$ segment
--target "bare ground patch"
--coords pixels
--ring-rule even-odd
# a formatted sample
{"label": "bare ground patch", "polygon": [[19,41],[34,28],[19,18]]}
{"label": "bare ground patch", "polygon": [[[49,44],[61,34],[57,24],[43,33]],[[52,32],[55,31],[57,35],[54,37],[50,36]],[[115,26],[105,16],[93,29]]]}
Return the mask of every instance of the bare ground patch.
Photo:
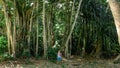
{"label": "bare ground patch", "polygon": [[28,59],[30,60],[24,59],[20,59],[15,61],[9,61],[11,60],[7,61],[4,61],[0,63],[0,68],[120,68],[120,63],[116,64],[112,63],[111,60],[89,60],[79,59],[67,60],[63,60],[61,64],[57,64],[49,61],[47,60],[42,60]]}

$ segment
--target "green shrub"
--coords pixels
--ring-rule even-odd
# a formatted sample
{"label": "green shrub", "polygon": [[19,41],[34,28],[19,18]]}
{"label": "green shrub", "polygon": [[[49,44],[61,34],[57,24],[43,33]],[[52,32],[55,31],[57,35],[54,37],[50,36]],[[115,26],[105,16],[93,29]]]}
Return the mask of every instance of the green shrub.
{"label": "green shrub", "polygon": [[14,59],[13,55],[9,55],[8,53],[5,53],[0,56],[2,56],[2,60],[13,60]]}
{"label": "green shrub", "polygon": [[58,53],[59,47],[57,45],[55,48],[51,47],[48,47],[47,55],[48,59],[53,61],[56,60],[57,56],[57,51]]}
{"label": "green shrub", "polygon": [[0,36],[0,54],[5,52],[7,49],[7,40],[5,36]]}
{"label": "green shrub", "polygon": [[31,55],[30,54],[29,49],[24,49],[24,51],[23,51],[21,56],[24,58],[30,58]]}

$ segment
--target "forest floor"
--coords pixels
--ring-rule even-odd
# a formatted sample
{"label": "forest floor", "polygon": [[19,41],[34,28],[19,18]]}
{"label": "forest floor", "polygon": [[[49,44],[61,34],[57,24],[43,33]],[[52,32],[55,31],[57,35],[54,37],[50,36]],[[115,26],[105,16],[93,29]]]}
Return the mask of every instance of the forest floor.
{"label": "forest floor", "polygon": [[89,58],[89,60],[83,59],[72,59],[68,60],[64,59],[63,60],[61,64],[57,64],[49,61],[50,60],[46,60],[38,59],[40,60],[32,59],[27,60],[29,59],[18,59],[16,60],[12,61],[14,60],[9,60],[1,62],[0,63],[0,68],[120,68],[120,63],[115,64],[111,62],[113,61],[109,60],[105,60],[99,59],[94,59],[90,60]]}

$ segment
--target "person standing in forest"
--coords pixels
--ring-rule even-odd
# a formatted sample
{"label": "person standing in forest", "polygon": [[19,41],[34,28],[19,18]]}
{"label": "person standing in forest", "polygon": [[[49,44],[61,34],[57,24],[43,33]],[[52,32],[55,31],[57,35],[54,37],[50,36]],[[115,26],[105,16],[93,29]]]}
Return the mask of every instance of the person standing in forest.
{"label": "person standing in forest", "polygon": [[57,64],[61,63],[62,59],[62,55],[60,49],[57,54]]}

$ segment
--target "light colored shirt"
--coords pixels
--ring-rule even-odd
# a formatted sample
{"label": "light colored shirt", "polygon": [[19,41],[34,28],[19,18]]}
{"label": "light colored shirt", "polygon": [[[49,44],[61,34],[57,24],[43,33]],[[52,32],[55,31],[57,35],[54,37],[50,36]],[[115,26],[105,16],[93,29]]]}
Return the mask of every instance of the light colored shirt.
{"label": "light colored shirt", "polygon": [[57,57],[61,57],[61,53],[59,52],[58,51]]}

